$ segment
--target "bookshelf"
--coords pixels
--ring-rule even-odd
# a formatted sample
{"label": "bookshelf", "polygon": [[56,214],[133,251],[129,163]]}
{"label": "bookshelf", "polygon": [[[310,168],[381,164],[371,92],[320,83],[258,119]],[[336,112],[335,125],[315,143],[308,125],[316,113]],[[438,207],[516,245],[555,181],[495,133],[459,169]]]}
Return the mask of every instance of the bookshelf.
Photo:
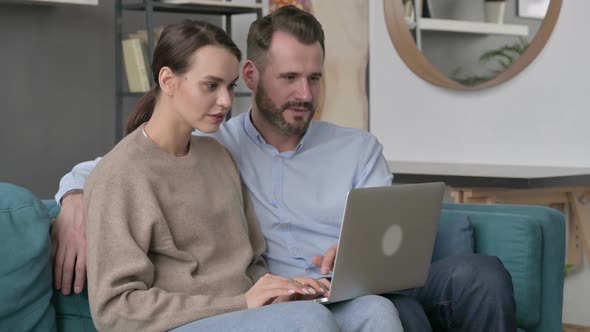
{"label": "bookshelf", "polygon": [[17,3],[24,4],[47,5],[58,5],[62,4],[81,5],[89,5],[98,6],[98,0],[0,0],[0,4],[3,3]]}
{"label": "bookshelf", "polygon": [[[224,28],[227,33],[231,35],[232,29],[232,16],[242,14],[256,14],[258,18],[262,16],[263,6],[260,0],[250,3],[235,3],[230,0],[115,0],[115,92],[116,96],[115,129],[115,136],[117,143],[123,136],[123,117],[124,113],[123,102],[125,98],[140,98],[144,92],[130,92],[125,84],[125,71],[123,55],[123,28],[124,20],[123,11],[136,11],[143,12],[145,17],[145,26],[147,33],[147,63],[151,63],[155,46],[154,25],[154,16],[158,13],[166,13],[212,15],[220,16],[225,18]],[[252,95],[248,92],[236,92],[236,97],[246,97]],[[150,78],[149,86],[154,84]],[[232,116],[230,111],[228,117]],[[148,77],[151,76],[148,70]]]}

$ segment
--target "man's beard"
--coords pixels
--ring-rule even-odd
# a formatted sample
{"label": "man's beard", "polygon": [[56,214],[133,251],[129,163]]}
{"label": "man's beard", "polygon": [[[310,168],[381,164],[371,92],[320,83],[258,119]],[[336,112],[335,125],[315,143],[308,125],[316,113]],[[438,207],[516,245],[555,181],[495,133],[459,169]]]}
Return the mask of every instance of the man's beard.
{"label": "man's beard", "polygon": [[[315,106],[311,102],[295,101],[287,102],[279,108],[270,99],[266,93],[262,84],[259,84],[258,89],[255,95],[255,102],[261,115],[270,123],[281,130],[285,134],[289,136],[300,136],[304,134],[309,126],[315,112]],[[294,117],[295,123],[288,123],[283,116],[283,113],[290,108],[301,108],[309,111],[309,115],[307,119],[302,116],[298,116]]]}

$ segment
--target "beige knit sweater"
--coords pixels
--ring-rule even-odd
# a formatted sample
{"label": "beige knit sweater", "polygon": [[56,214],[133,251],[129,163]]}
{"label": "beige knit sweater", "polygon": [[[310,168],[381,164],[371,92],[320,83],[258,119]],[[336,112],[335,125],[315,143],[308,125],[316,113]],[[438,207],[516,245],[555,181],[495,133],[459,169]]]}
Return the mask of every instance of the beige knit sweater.
{"label": "beige knit sweater", "polygon": [[87,261],[89,298],[92,317],[97,328],[102,331],[161,331],[171,329],[198,319],[247,308],[244,294],[267,270],[261,255],[265,248],[264,239],[234,163],[226,150],[212,138],[192,137],[189,152],[185,157],[176,157],[165,152],[152,142],[139,129],[126,137],[102,159],[90,176],[84,189],[87,214]]}

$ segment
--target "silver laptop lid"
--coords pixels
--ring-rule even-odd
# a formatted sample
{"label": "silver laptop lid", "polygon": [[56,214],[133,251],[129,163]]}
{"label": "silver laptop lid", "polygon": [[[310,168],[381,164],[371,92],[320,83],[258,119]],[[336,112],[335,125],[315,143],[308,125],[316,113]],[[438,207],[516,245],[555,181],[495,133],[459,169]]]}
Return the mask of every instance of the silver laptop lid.
{"label": "silver laptop lid", "polygon": [[348,194],[333,275],[329,301],[336,302],[370,294],[381,294],[411,288],[424,286],[428,274],[445,187],[444,183],[426,183],[424,184],[398,185],[383,187],[353,189]]}

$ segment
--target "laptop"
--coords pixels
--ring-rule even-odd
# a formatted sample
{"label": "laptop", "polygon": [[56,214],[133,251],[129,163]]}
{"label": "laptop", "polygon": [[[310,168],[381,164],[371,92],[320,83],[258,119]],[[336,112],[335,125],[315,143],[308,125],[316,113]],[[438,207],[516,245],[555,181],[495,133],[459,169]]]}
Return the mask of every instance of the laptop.
{"label": "laptop", "polygon": [[396,291],[424,286],[428,275],[445,188],[444,182],[398,185],[382,187],[352,189],[348,194],[332,278],[329,298],[319,298],[312,301],[326,304],[347,300],[365,295],[390,293]]}

